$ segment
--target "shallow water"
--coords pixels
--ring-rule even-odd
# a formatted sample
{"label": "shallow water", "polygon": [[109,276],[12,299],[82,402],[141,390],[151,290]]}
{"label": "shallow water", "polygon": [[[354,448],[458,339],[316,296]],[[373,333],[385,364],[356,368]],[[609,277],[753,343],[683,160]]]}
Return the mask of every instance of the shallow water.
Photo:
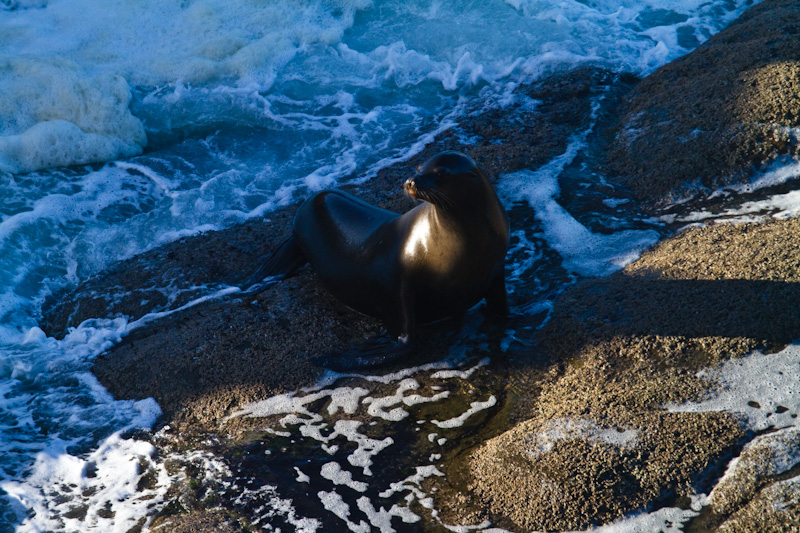
{"label": "shallow water", "polygon": [[[591,64],[642,76],[694,48],[752,4],[745,1],[498,1],[448,3],[437,1],[291,1],[99,2],[95,0],[0,0],[0,421],[1,529],[126,531],[158,507],[175,475],[147,441],[120,436],[152,427],[160,410],[151,399],[138,402],[113,400],[88,371],[92,359],[119,341],[133,325],[123,318],[90,320],[61,340],[46,337],[38,327],[43,299],[62,286],[76,284],[112,263],[183,236],[226,227],[260,216],[322,187],[367,180],[384,167],[412,156],[466,114],[520,105],[537,106],[515,88],[557,71]],[[600,175],[584,172],[595,155],[588,141],[593,125],[574,133],[566,151],[544,166],[500,177],[499,193],[509,211],[522,204],[534,208],[537,217],[513,235],[509,269],[510,291],[537,286],[516,312],[545,316],[553,296],[579,277],[605,275],[631,261],[644,248],[679,226],[716,217],[795,216],[797,164],[784,160],[752,188],[710,192],[702,212],[683,204],[659,219],[642,218],[625,196],[607,185]],[[315,522],[341,525],[347,504],[351,526],[397,527],[414,514],[435,514],[413,474],[381,466],[393,474],[359,497],[369,476],[349,458],[390,423],[394,432],[425,435],[429,445],[416,451],[421,477],[436,475],[438,439],[463,439],[463,426],[501,410],[502,396],[488,385],[472,399],[469,379],[432,377],[439,370],[417,371],[440,383],[413,388],[414,372],[387,385],[395,391],[367,404],[361,431],[348,425],[325,445],[342,447],[333,454],[320,451],[314,410],[279,439],[294,439],[316,453],[314,469],[289,468],[277,478],[317,476],[331,486],[314,494],[314,515],[301,520],[296,501],[266,486],[241,506],[254,509],[271,501],[272,521],[311,531]],[[466,371],[477,362],[461,355],[486,341],[467,328],[459,348],[443,363]],[[425,411],[434,404],[467,424],[441,429]],[[194,457],[214,482],[223,482],[226,466],[213,457]],[[509,332],[503,346],[521,341],[522,332]],[[351,479],[338,467],[346,462],[354,468]],[[219,287],[200,287],[197,294],[213,294]]]}

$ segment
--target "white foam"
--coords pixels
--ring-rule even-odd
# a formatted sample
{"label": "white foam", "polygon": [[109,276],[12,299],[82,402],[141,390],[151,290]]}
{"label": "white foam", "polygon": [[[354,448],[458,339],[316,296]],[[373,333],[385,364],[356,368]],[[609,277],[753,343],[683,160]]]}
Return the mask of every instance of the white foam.
{"label": "white foam", "polygon": [[401,408],[395,408],[388,412],[383,408],[394,405],[402,402],[404,398],[404,393],[409,390],[415,390],[419,387],[419,383],[415,379],[408,378],[401,381],[395,395],[380,398],[366,397],[362,402],[368,405],[368,413],[373,416],[377,416],[385,420],[394,421],[398,421],[408,416],[408,412]]}
{"label": "white foam", "polygon": [[697,511],[666,507],[653,512],[644,513],[625,518],[605,525],[585,530],[592,533],[679,533],[683,531],[683,524],[692,518],[698,515]]}
{"label": "white foam", "polygon": [[382,533],[393,533],[395,530],[391,524],[392,517],[399,517],[405,523],[417,523],[421,518],[415,514],[407,507],[403,507],[396,504],[391,506],[388,512],[383,506],[376,510],[368,497],[364,496],[357,500],[357,505],[360,510],[366,514],[371,525],[377,528]]}
{"label": "white foam", "polygon": [[345,522],[349,530],[358,533],[367,533],[371,530],[368,524],[362,520],[357,524],[350,520],[350,507],[337,492],[318,491],[318,496],[326,510],[331,512]]}
{"label": "white foam", "polygon": [[453,367],[453,363],[448,361],[440,361],[417,366],[405,368],[394,372],[380,375],[368,375],[356,373],[341,373],[333,371],[327,371],[318,384],[308,390],[314,390],[331,385],[340,379],[348,377],[356,377],[371,382],[387,384],[404,379],[417,373],[440,369],[449,369]]}
{"label": "white foam", "polygon": [[487,409],[496,405],[497,401],[496,397],[494,395],[490,395],[489,399],[483,402],[471,402],[470,408],[459,416],[443,421],[433,420],[430,422],[439,427],[444,429],[448,429],[462,426],[469,417],[483,410]]}
{"label": "white foam", "polygon": [[737,414],[743,417],[749,428],[759,432],[769,428],[776,429],[798,425],[798,415],[800,415],[800,345],[793,344],[778,353],[772,354],[753,353],[745,357],[728,360],[718,367],[701,371],[698,375],[718,382],[710,398],[701,402],[690,402],[682,404],[668,404],[667,408],[674,412],[690,412],[723,411]]}
{"label": "white foam", "polygon": [[0,171],[16,173],[50,167],[89,163],[140,154],[147,141],[142,123],[130,114],[128,107],[131,98],[131,92],[125,80],[119,76],[105,72],[87,73],[73,62],[54,56],[39,58],[24,55],[0,54],[0,121]]}
{"label": "white foam", "polygon": [[299,483],[309,483],[310,481],[310,477],[301,471],[298,467],[294,467],[295,471],[297,472],[297,476],[296,481]]}
{"label": "white foam", "polygon": [[[106,531],[127,531],[161,505],[171,480],[150,443],[122,437],[130,429],[150,429],[162,412],[154,399],[116,401],[86,368],[92,359],[115,344],[136,325],[123,318],[88,320],[69,330],[63,341],[47,337],[38,326],[21,331],[4,330],[2,335],[5,345],[12,348],[0,367],[12,362],[10,380],[0,383],[0,391],[12,400],[2,405],[16,419],[12,424],[0,423],[0,435],[13,434],[13,439],[0,438],[0,451],[6,460],[5,471],[12,479],[0,484],[20,521],[19,531],[55,530],[61,525],[76,530],[91,526]],[[30,388],[33,382],[41,389],[36,395],[19,395],[17,387]],[[140,482],[146,475],[154,488],[140,490]],[[41,420],[47,420],[48,438],[41,438]],[[26,456],[32,457],[32,465],[26,469]],[[24,473],[24,478],[12,478]]]}
{"label": "white foam", "polygon": [[[45,337],[39,328],[17,333],[20,342],[3,362],[16,361],[9,378],[0,388],[5,398],[2,408],[16,419],[10,424],[0,423],[0,449],[5,461],[5,471],[12,480],[0,483],[20,521],[19,531],[54,530],[64,521],[68,528],[78,529],[87,524],[94,524],[106,531],[126,531],[148,513],[151,505],[160,501],[168,486],[168,475],[154,459],[155,450],[150,443],[120,437],[123,432],[133,429],[150,429],[161,412],[155,400],[115,401],[93,375],[84,370],[89,360],[118,341],[126,326],[125,319],[88,321],[73,330],[61,341]],[[156,478],[156,488],[137,492],[139,480],[148,473]],[[32,383],[48,386],[35,395],[20,395],[16,388],[30,388]],[[45,440],[39,429],[42,419],[47,421],[52,434]],[[13,479],[25,469],[28,455],[34,459],[23,479]],[[104,432],[98,420],[118,429],[113,432]],[[88,446],[95,449],[89,453],[75,452]],[[11,334],[7,334],[5,341],[14,342]],[[75,513],[74,509],[86,509],[85,513]]]}
{"label": "white foam", "polygon": [[536,262],[543,257],[543,252],[536,247],[527,237],[524,230],[511,231],[510,237],[517,240],[509,249],[507,253],[507,257],[515,257],[521,254],[523,258],[510,265],[510,272],[508,272],[506,280],[509,293],[514,291],[515,282],[521,279],[524,274],[532,269]]}
{"label": "white foam", "polygon": [[[644,249],[656,243],[658,239],[658,233],[652,230],[625,230],[607,234],[593,233],[578,221],[556,201],[559,193],[557,178],[566,162],[558,158],[547,164],[535,171],[526,170],[503,175],[500,188],[511,201],[526,200],[534,210],[536,218],[542,223],[543,237],[551,247],[559,253],[563,259],[563,266],[570,271],[585,276],[604,276],[622,268],[636,259]],[[560,157],[572,157],[569,151]]]}
{"label": "white foam", "polygon": [[800,193],[796,191],[773,194],[762,199],[740,202],[739,199],[741,194],[751,194],[784,184],[800,177],[800,161],[785,158],[781,158],[771,165],[763,172],[758,173],[753,180],[745,184],[726,186],[712,193],[709,197],[732,197],[727,201],[738,204],[717,212],[706,210],[697,211],[684,215],[677,216],[672,214],[661,217],[663,221],[670,223],[675,222],[694,223],[715,220],[720,220],[730,222],[749,222],[762,220],[768,217],[779,219],[786,219],[800,216]]}
{"label": "white foam", "polygon": [[[2,482],[0,486],[18,503],[20,510],[32,511],[16,530],[21,532],[65,529],[82,530],[88,525],[99,530],[114,532],[126,532],[136,525],[141,517],[147,515],[150,505],[163,499],[170,484],[170,477],[164,468],[155,461],[155,449],[150,443],[122,438],[117,434],[102,442],[98,449],[84,459],[62,452],[49,451],[40,453],[26,482]],[[151,472],[156,475],[155,488],[140,490],[138,486],[141,477]],[[85,517],[74,517],[74,510],[86,508]],[[60,494],[61,498],[53,498],[53,494]]]}
{"label": "white foam", "polygon": [[320,473],[322,477],[331,481],[336,485],[343,485],[359,492],[365,492],[369,485],[366,483],[353,480],[352,473],[342,469],[338,463],[333,462],[329,462],[322,466]]}
{"label": "white foam", "polygon": [[763,200],[745,202],[740,207],[727,209],[721,213],[712,213],[705,211],[694,213],[675,219],[682,222],[697,222],[714,219],[730,222],[755,222],[763,219],[768,216],[777,219],[786,219],[800,216],[800,192],[792,191],[784,194],[777,194]]}
{"label": "white foam", "polygon": [[490,363],[490,359],[487,357],[481,359],[478,363],[465,370],[452,369],[450,370],[440,370],[431,374],[430,378],[437,379],[453,379],[451,378],[468,379],[479,368],[486,366]]}
{"label": "white foam", "polygon": [[[779,158],[763,171],[757,174],[751,182],[744,184],[727,186],[722,190],[740,193],[751,193],[765,188],[772,187],[783,184],[789,181],[800,177],[800,161],[789,158]],[[800,128],[793,128],[794,134],[800,141]]]}
{"label": "white foam", "polygon": [[373,463],[372,458],[379,453],[393,444],[395,440],[390,437],[386,437],[382,439],[373,439],[357,432],[360,422],[339,420],[334,425],[335,434],[342,435],[350,441],[357,444],[357,449],[346,458],[351,465],[363,468],[364,475],[371,476],[372,474],[371,467]]}
{"label": "white foam", "polygon": [[254,418],[265,417],[280,414],[291,414],[300,413],[305,415],[312,416],[311,412],[306,409],[306,405],[310,404],[324,397],[330,397],[331,401],[328,407],[328,414],[335,414],[340,407],[345,413],[351,414],[355,412],[361,398],[367,394],[368,390],[358,387],[353,388],[347,387],[340,387],[333,389],[324,389],[317,392],[301,396],[294,392],[275,396],[261,401],[248,404],[240,410],[232,414],[228,418],[243,416]]}
{"label": "white foam", "polygon": [[622,448],[628,448],[634,445],[638,437],[638,431],[633,429],[619,430],[611,428],[604,428],[600,426],[593,420],[579,419],[556,419],[548,422],[542,430],[538,431],[532,435],[531,447],[527,452],[533,457],[550,452],[557,441],[569,439],[579,439],[594,443],[607,444]]}
{"label": "white foam", "polygon": [[[622,268],[637,259],[643,250],[657,242],[659,237],[658,233],[652,230],[624,230],[607,234],[593,233],[572,216],[557,200],[560,193],[558,178],[566,168],[586,146],[587,138],[594,128],[602,96],[593,101],[591,119],[588,126],[569,140],[565,151],[534,171],[524,170],[502,175],[497,191],[509,209],[517,202],[525,202],[534,209],[535,216],[542,224],[542,235],[549,245],[561,255],[565,269],[583,276],[604,276]],[[535,254],[532,243],[520,240],[520,245],[527,243],[532,247],[531,255]]]}
{"label": "white foam", "polygon": [[41,272],[51,272],[52,279],[45,282],[54,289],[68,282],[76,283],[115,261],[124,259],[159,245],[171,239],[205,230],[219,229],[234,220],[243,221],[246,213],[227,211],[214,214],[192,208],[198,196],[208,192],[193,190],[185,191],[177,178],[159,173],[143,165],[117,164],[81,175],[65,177],[58,175],[37,176],[35,180],[44,189],[28,196],[20,188],[20,181],[9,181],[9,189],[26,196],[24,208],[0,217],[0,256],[5,257],[0,267],[5,286],[15,289],[5,297],[0,297],[0,312],[31,305],[31,301],[19,297],[49,290],[42,288]]}
{"label": "white foam", "polygon": [[388,489],[380,493],[380,497],[387,498],[403,492],[408,492],[417,499],[422,500],[426,499],[426,494],[420,490],[420,486],[423,481],[428,478],[433,476],[442,477],[446,476],[437,467],[433,465],[421,467],[415,467],[415,473],[397,482],[391,483]]}
{"label": "white foam", "polygon": [[[395,408],[387,412],[384,408],[401,403],[409,407],[423,403],[435,402],[448,397],[450,393],[449,391],[444,391],[429,397],[417,394],[405,395],[407,391],[415,390],[419,388],[419,384],[415,379],[407,378],[401,381],[395,394],[393,395],[379,398],[367,397],[362,400],[363,403],[368,405],[368,413],[372,416],[395,422],[403,419],[408,416],[409,412],[400,407]],[[432,377],[436,376],[436,372]]]}

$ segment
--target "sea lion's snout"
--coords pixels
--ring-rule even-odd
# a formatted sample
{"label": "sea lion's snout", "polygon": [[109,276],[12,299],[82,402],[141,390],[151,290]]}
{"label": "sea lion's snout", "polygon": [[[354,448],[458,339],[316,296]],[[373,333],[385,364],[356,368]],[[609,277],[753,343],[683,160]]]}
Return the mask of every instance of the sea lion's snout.
{"label": "sea lion's snout", "polygon": [[414,177],[407,179],[404,183],[404,189],[407,194],[412,198],[417,199],[417,185]]}

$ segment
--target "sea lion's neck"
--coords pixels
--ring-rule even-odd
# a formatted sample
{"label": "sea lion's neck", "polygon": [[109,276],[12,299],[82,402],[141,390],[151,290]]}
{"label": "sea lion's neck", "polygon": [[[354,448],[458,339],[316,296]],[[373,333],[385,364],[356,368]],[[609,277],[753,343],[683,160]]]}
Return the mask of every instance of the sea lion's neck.
{"label": "sea lion's neck", "polygon": [[415,225],[415,231],[419,236],[418,240],[425,239],[430,242],[436,243],[437,247],[455,249],[471,246],[486,239],[488,233],[492,232],[482,212],[471,213],[467,210],[461,210],[450,208],[445,208],[431,204],[425,204]]}
{"label": "sea lion's neck", "polygon": [[425,207],[424,216],[428,217],[432,226],[441,228],[447,231],[458,231],[467,235],[484,235],[487,231],[499,234],[507,231],[507,216],[492,190],[489,197],[483,196],[474,199],[471,205],[458,204],[450,205],[437,205],[430,203],[423,204]]}

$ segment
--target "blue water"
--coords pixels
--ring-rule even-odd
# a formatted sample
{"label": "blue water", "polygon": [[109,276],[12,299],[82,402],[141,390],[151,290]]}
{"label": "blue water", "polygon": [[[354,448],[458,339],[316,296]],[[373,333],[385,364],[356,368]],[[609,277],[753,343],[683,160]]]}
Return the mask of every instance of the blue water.
{"label": "blue water", "polygon": [[[151,427],[160,411],[154,401],[114,401],[87,370],[93,358],[119,341],[129,326],[125,319],[88,321],[61,341],[46,337],[38,327],[42,299],[60,287],[76,284],[110,264],[182,236],[232,226],[303,198],[309,191],[370,178],[385,166],[412,156],[465,113],[514,104],[516,87],[555,72],[589,64],[643,76],[699,45],[753,3],[745,0],[599,1],[442,1],[296,0],[292,1],[202,0],[198,1],[0,0],[0,425],[0,530],[35,531],[61,529],[126,531],[164,491],[152,489],[145,504],[131,497],[141,472],[124,470],[132,457],[155,465],[152,446],[119,437],[126,429]],[[500,193],[507,202],[526,201],[537,208],[546,227],[542,242],[557,252],[575,275],[601,275],[619,267],[619,253],[634,253],[657,238],[647,231],[600,236],[585,229],[552,199],[559,195],[558,175],[585,142],[585,132],[576,132],[567,153],[523,181],[542,186],[522,191],[513,175],[501,180]],[[64,518],[63,485],[96,490],[87,501],[92,519]],[[114,499],[116,518],[107,520],[91,510]],[[514,276],[535,262],[540,252],[530,248],[529,263],[515,265]],[[102,475],[118,471],[116,485]]]}

